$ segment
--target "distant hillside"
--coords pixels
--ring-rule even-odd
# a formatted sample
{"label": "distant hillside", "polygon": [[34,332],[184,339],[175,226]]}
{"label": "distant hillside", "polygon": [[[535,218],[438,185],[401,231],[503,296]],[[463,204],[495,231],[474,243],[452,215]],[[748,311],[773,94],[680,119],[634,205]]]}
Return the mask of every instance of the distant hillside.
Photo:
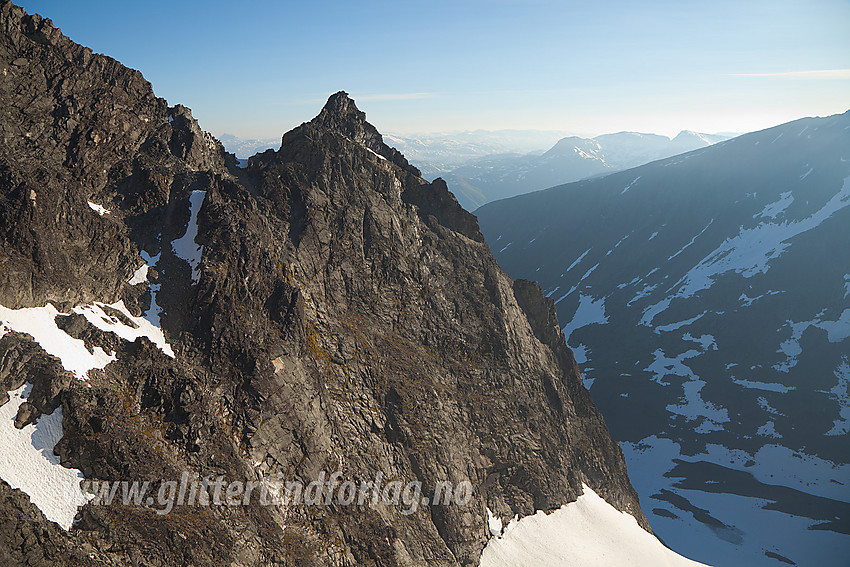
{"label": "distant hillside", "polygon": [[850,195],[850,112],[837,116],[799,120],[629,170],[487,204],[476,211],[484,235],[499,262],[511,276],[537,280],[555,304],[590,391],[627,456],[631,476],[654,530],[670,546],[697,560],[716,565],[843,565],[850,556]]}
{"label": "distant hillside", "polygon": [[727,139],[724,135],[711,135],[684,131],[672,139],[662,135],[625,132],[602,135],[594,138],[568,137],[561,139],[545,153],[521,155],[492,155],[470,161],[442,175],[466,210],[474,210],[485,203],[597,175],[633,167],[703,147]]}

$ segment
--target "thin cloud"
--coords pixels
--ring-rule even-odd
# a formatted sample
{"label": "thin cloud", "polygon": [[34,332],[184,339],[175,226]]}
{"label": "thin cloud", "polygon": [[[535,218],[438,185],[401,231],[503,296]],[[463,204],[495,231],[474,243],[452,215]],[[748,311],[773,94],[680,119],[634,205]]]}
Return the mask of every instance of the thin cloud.
{"label": "thin cloud", "polygon": [[743,73],[731,74],[728,76],[739,77],[781,78],[802,79],[850,79],[850,69],[833,69],[831,70],[815,70],[765,73]]}
{"label": "thin cloud", "polygon": [[386,101],[405,100],[424,99],[436,97],[435,93],[421,92],[417,92],[415,93],[390,93],[366,95],[351,95],[357,101]]}

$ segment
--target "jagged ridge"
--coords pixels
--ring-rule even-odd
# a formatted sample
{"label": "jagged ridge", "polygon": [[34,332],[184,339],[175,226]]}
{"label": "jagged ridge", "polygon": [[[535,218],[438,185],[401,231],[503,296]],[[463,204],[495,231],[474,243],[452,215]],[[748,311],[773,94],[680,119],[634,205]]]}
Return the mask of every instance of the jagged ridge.
{"label": "jagged ridge", "polygon": [[[399,509],[364,506],[331,507],[188,509],[161,516],[137,506],[83,507],[77,525],[67,533],[44,528],[42,541],[16,540],[15,531],[3,533],[8,565],[39,554],[52,565],[123,565],[142,557],[153,564],[314,565],[476,564],[487,538],[485,506],[504,518],[555,508],[579,495],[583,481],[647,526],[626,475],[622,455],[584,389],[572,357],[555,325],[553,309],[536,286],[510,280],[492,259],[474,217],[462,210],[441,180],[428,184],[380,135],[344,92],[333,95],[318,117],[283,136],[281,150],[257,155],[240,171],[217,142],[200,130],[185,107],[168,107],[139,75],[102,56],[88,56],[48,23],[4,2],[0,14],[7,39],[0,52],[0,64],[6,71],[2,128],[15,143],[3,146],[1,216],[9,221],[1,240],[6,268],[0,281],[0,304],[9,307],[40,306],[51,300],[62,306],[122,299],[134,316],[152,310],[152,287],[126,283],[142,262],[139,252],[158,259],[149,277],[156,285],[161,324],[177,358],[170,358],[146,339],[117,343],[77,321],[65,324],[68,333],[114,352],[118,360],[90,373],[88,384],[48,371],[43,388],[64,411],[65,436],[56,448],[65,463],[93,479],[171,479],[186,470],[233,480],[282,474],[309,482],[322,471],[342,470],[349,479],[371,479],[377,470],[392,478],[422,481],[428,490],[441,480],[472,480],[477,492],[468,505],[424,507],[407,517]],[[171,244],[185,233],[191,218],[196,218],[200,260],[190,268]],[[47,524],[26,502],[0,506],[3,525]],[[22,360],[34,348],[24,335],[11,332],[0,339],[0,360]],[[23,101],[34,96],[45,102],[27,111],[32,124],[44,124],[38,135],[23,137]],[[13,388],[26,378],[0,364],[0,381]],[[203,205],[190,216],[190,197],[204,191]],[[71,104],[67,120],[56,120],[54,110]],[[94,214],[87,200],[106,207],[110,214]],[[11,64],[26,56],[28,73]]]}

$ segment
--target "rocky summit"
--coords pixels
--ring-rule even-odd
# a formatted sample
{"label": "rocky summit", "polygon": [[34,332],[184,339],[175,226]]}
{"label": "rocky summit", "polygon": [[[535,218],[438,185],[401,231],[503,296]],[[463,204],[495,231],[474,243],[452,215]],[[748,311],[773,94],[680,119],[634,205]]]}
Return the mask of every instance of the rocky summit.
{"label": "rocky summit", "polygon": [[472,485],[471,499],[409,509],[370,501],[313,505],[178,506],[164,515],[144,501],[80,506],[63,526],[55,509],[4,477],[0,485],[0,565],[245,565],[476,565],[497,520],[557,509],[582,495],[582,483],[649,529],[626,473],[623,456],[592,402],[556,319],[554,306],[535,283],[508,278],[490,254],[475,217],[463,210],[441,180],[428,183],[376,130],[343,91],[332,96],[316,118],[283,135],[280,150],[254,155],[242,169],[214,138],[201,130],[187,108],[158,99],[140,73],[73,43],[47,20],[0,1],[0,383],[4,404],[19,404],[4,440],[32,430],[33,444],[49,422],[59,427],[58,442],[42,444],[40,455],[87,481],[148,481],[155,487],[184,475],[233,482],[281,478],[309,483],[335,470],[356,483],[376,478],[420,482],[426,495],[445,482]]}

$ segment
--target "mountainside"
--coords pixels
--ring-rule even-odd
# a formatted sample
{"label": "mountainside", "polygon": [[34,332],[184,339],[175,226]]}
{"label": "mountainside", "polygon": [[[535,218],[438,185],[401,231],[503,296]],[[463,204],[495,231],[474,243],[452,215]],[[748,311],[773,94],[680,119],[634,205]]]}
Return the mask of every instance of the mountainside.
{"label": "mountainside", "polygon": [[471,211],[486,203],[593,176],[629,168],[710,145],[727,137],[683,131],[673,139],[658,135],[629,132],[602,135],[594,138],[568,137],[561,139],[550,149],[543,154],[513,155],[495,155],[473,160],[443,175],[461,205]]}
{"label": "mountainside", "polygon": [[665,542],[692,558],[718,565],[844,565],[850,551],[850,247],[850,112],[841,115],[800,120],[637,168],[489,204],[477,211],[482,229],[497,259],[512,277],[535,278],[555,304],[592,395],[626,454],[631,474],[653,528]]}
{"label": "mountainside", "polygon": [[[428,184],[399,152],[389,147],[344,92],[333,95],[317,117],[284,135],[279,150],[254,155],[242,169],[218,141],[200,129],[187,108],[158,99],[141,74],[69,41],[52,23],[3,1],[0,5],[0,220],[0,540],[2,565],[477,565],[487,541],[517,523],[508,520],[559,509],[583,495],[605,514],[624,511],[629,523],[649,528],[626,474],[624,457],[592,402],[557,323],[553,304],[534,283],[508,278],[491,256],[474,216],[463,210],[440,179]],[[177,505],[166,513],[150,499],[98,505],[81,486],[106,486],[105,481],[147,481],[161,496],[184,479],[206,479],[197,492],[211,501],[226,482],[228,505]],[[404,492],[405,505],[370,498],[344,503],[319,482],[336,473],[359,486],[382,475],[392,488],[419,484],[426,498],[447,482],[457,488],[454,501],[428,502]],[[230,487],[242,481],[265,487],[274,479],[300,482],[320,495],[311,502],[265,504],[238,492],[230,501]],[[472,486],[468,499],[459,497],[463,485]]]}

